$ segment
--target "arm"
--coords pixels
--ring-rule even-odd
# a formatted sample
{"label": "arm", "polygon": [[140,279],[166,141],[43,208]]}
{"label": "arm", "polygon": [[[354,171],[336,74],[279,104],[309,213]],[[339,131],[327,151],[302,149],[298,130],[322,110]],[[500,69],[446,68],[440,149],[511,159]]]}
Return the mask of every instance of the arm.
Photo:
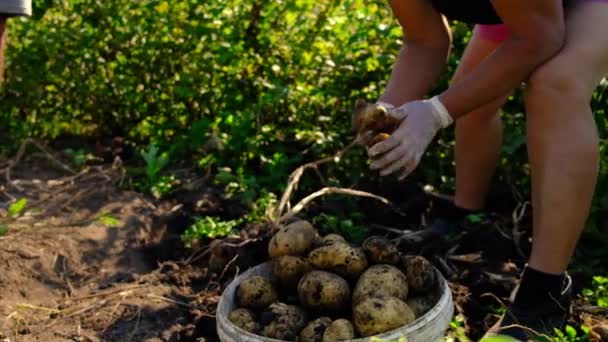
{"label": "arm", "polygon": [[438,97],[454,119],[471,111],[510,91],[526,79],[537,67],[550,58],[560,50],[564,42],[565,30],[564,18],[561,0],[492,0],[493,5],[511,32],[511,38],[503,43],[500,47],[466,77],[451,86]]}
{"label": "arm", "polygon": [[440,75],[445,64],[449,51],[451,40],[449,28],[445,20],[432,6],[428,0],[390,0],[391,7],[404,31],[404,43],[393,69],[384,93],[379,100],[397,106],[410,101],[423,98]]}

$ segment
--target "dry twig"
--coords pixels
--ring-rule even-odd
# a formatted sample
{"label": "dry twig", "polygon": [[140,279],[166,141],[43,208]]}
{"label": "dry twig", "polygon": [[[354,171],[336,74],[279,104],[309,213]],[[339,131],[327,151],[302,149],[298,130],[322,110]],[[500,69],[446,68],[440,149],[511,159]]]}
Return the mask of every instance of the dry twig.
{"label": "dry twig", "polygon": [[231,265],[238,259],[239,255],[237,253],[226,265],[223,270],[218,279],[219,282],[222,278],[223,278],[225,274],[228,270]]}
{"label": "dry twig", "polygon": [[482,262],[482,257],[480,253],[473,253],[469,254],[459,255],[448,254],[447,259],[466,263],[474,263],[474,264]]}
{"label": "dry twig", "polygon": [[191,309],[195,309],[195,307],[187,303],[173,299],[166,297],[154,294],[147,294],[146,297],[157,299],[162,301],[171,303],[186,307]]}
{"label": "dry twig", "polygon": [[11,170],[20,162],[23,157],[25,153],[26,147],[29,145],[33,145],[41,151],[50,160],[56,164],[62,169],[74,175],[76,172],[53,156],[49,151],[36,141],[30,138],[26,138],[22,143],[19,148],[15,159],[9,161],[8,165],[5,170],[5,175],[7,184],[14,186],[19,192],[24,190],[18,186],[13,184],[11,180]]}
{"label": "dry twig", "polygon": [[366,197],[375,199],[387,205],[393,210],[401,215],[405,216],[405,214],[398,209],[392,202],[385,198],[368,192],[357,190],[345,188],[333,187],[325,187],[309,195],[304,198],[299,202],[287,213],[283,216],[291,216],[296,214],[301,211],[304,207],[316,198],[319,197],[331,194],[338,194],[362,197]]}
{"label": "dry twig", "polygon": [[514,210],[512,215],[513,227],[512,231],[513,239],[516,249],[521,258],[527,258],[521,247],[521,238],[523,234],[520,230],[519,224],[526,212],[529,202],[525,202],[520,202]]}
{"label": "dry twig", "polygon": [[286,205],[289,207],[289,200],[293,192],[297,185],[305,170],[309,168],[313,168],[318,170],[318,166],[330,162],[338,160],[348,151],[355,146],[359,142],[355,140],[344,148],[336,153],[335,155],[302,165],[292,172],[288,179],[288,184],[282,196],[278,206],[275,211],[275,215],[276,223],[280,222],[280,218],[284,217],[283,213]]}

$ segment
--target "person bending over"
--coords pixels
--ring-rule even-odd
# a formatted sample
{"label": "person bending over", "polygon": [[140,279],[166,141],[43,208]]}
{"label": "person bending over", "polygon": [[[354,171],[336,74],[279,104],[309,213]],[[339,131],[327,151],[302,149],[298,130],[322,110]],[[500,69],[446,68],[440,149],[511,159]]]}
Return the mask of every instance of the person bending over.
{"label": "person bending over", "polygon": [[[568,316],[571,298],[571,280],[566,271],[589,212],[598,172],[598,136],[590,106],[592,92],[608,70],[608,35],[605,30],[608,19],[608,0],[390,0],[390,5],[404,33],[404,43],[383,93],[377,102],[386,106],[391,114],[402,120],[398,129],[387,139],[368,148],[372,169],[383,175],[397,175],[403,179],[416,168],[422,155],[439,130],[455,125],[456,187],[452,212],[446,220],[452,222],[469,212],[482,210],[501,148],[502,126],[498,111],[513,90],[524,82],[528,155],[531,168],[533,219],[533,240],[531,253],[522,274],[513,303],[487,335],[499,333],[521,340],[529,339],[531,329],[541,334],[551,335],[554,328],[561,328]],[[441,93],[424,99],[441,73],[450,50],[451,38],[448,19],[474,24],[474,32],[449,87]],[[445,235],[457,225],[439,219],[440,224],[431,224],[423,230]]]}

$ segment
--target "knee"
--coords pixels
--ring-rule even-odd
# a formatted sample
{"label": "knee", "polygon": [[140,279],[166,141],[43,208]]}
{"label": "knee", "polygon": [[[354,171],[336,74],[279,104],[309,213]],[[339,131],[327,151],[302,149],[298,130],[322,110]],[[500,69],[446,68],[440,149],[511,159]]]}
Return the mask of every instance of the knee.
{"label": "knee", "polygon": [[526,87],[526,99],[529,101],[541,101],[547,103],[558,103],[562,100],[567,99],[571,101],[587,101],[591,95],[593,88],[589,86],[588,78],[581,71],[574,68],[572,63],[557,58],[539,67],[531,74]]}

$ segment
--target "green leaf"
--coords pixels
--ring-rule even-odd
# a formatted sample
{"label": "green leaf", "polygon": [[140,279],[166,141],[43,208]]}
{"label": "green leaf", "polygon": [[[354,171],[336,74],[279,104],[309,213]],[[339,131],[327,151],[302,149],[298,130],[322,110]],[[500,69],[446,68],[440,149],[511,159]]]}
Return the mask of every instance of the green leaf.
{"label": "green leaf", "polygon": [[0,224],[0,236],[5,236],[8,231],[8,230],[5,224]]}
{"label": "green leaf", "polygon": [[577,331],[572,326],[568,325],[565,328],[566,333],[570,338],[575,339],[577,335]]}
{"label": "green leaf", "polygon": [[158,151],[157,145],[151,144],[148,149],[147,151],[142,149],[141,154],[142,156],[147,165],[152,165],[155,163]]}
{"label": "green leaf", "polygon": [[29,201],[25,198],[21,198],[9,206],[7,214],[8,217],[11,218],[15,217],[21,214],[25,208],[28,202]]}
{"label": "green leaf", "polygon": [[482,222],[483,216],[479,214],[470,214],[466,217],[469,222],[474,223],[478,223]]}
{"label": "green leaf", "polygon": [[110,213],[104,213],[97,217],[95,221],[107,227],[116,227],[118,226],[122,223]]}
{"label": "green leaf", "polygon": [[205,216],[207,217],[197,218],[195,222],[190,226],[187,229],[181,237],[182,241],[189,247],[191,243],[202,238],[213,238],[226,236],[230,234],[236,226],[242,223],[242,219],[235,220],[223,221],[216,217]]}

